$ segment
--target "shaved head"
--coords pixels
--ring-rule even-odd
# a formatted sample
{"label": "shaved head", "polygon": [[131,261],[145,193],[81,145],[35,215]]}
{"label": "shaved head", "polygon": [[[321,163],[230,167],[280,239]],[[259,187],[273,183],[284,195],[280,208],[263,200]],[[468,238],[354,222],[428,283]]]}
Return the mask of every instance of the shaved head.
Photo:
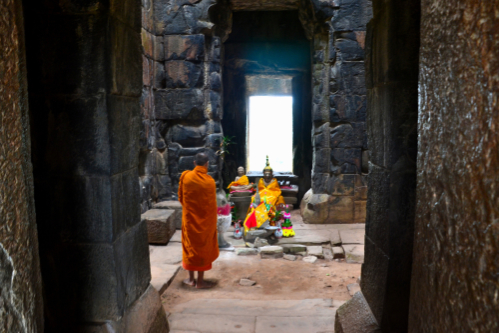
{"label": "shaved head", "polygon": [[198,166],[204,166],[208,163],[209,159],[207,155],[204,153],[197,153],[195,157],[195,164]]}

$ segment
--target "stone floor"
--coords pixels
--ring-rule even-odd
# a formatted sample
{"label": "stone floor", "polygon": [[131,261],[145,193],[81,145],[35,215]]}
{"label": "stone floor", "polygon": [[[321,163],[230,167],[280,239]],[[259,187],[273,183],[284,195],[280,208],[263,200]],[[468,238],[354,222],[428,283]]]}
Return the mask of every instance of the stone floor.
{"label": "stone floor", "polygon": [[[150,246],[152,284],[162,295],[165,308],[168,313],[172,332],[181,333],[281,332],[320,333],[333,332],[335,310],[358,290],[357,284],[360,273],[360,265],[363,261],[365,224],[309,225],[302,223],[299,214],[294,213],[292,218],[296,235],[292,238],[282,238],[278,244],[299,244],[309,246],[310,251],[316,251],[322,247],[326,257],[311,264],[304,261],[303,256],[297,255],[295,262],[282,259],[262,259],[259,255],[237,256],[235,252],[222,251],[213,268],[207,275],[208,279],[214,278],[218,285],[212,290],[188,290],[180,281],[188,275],[180,266],[182,255],[180,231],[177,230],[167,246]],[[325,254],[333,246],[341,246],[345,254],[345,259],[333,260]],[[237,248],[245,247],[244,241],[233,239],[232,231],[228,231],[224,238]],[[246,277],[256,281],[256,285],[251,287],[241,287],[238,280]]]}

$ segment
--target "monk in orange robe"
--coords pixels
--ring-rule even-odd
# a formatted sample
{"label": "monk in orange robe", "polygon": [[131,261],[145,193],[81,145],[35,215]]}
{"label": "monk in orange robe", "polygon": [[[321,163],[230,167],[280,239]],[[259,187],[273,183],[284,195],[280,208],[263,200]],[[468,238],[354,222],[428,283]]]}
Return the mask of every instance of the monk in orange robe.
{"label": "monk in orange robe", "polygon": [[[178,195],[179,200],[183,207],[182,216],[182,240],[183,258],[182,262],[183,268],[189,271],[189,279],[184,280],[185,284],[201,289],[211,288],[215,284],[204,280],[204,272],[212,268],[212,263],[218,258],[219,254],[217,235],[217,212],[216,189],[215,182],[212,177],[207,174],[209,161],[207,155],[203,153],[198,153],[195,157],[195,170],[183,172],[180,178]],[[196,270],[198,273],[198,277],[195,281],[194,274]]]}

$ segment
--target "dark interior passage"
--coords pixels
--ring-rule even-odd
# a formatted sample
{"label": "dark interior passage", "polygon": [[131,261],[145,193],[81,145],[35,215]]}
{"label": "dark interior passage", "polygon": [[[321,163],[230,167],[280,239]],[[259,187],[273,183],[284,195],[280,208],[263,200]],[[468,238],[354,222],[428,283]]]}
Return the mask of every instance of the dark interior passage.
{"label": "dark interior passage", "polygon": [[[224,98],[224,115],[222,125],[225,136],[234,137],[235,145],[229,147],[230,154],[226,156],[223,172],[224,183],[227,184],[234,179],[238,165],[247,167],[247,144],[249,97],[256,95],[291,95],[293,99],[293,171],[296,181],[300,188],[298,201],[310,187],[312,151],[306,148],[311,146],[311,85],[310,81],[311,75],[310,43],[299,20],[297,11],[273,11],[263,12],[234,12],[232,32],[225,44],[225,50],[223,74]],[[265,122],[261,129],[262,134],[269,129],[279,130],[279,124]]]}

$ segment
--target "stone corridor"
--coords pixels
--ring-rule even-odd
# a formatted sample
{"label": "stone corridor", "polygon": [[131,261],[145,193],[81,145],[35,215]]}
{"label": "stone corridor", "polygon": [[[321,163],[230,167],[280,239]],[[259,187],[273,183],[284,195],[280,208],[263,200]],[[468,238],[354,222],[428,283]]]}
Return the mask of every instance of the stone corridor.
{"label": "stone corridor", "polygon": [[[151,271],[151,284],[160,292],[164,307],[167,312],[171,333],[236,333],[240,332],[261,333],[269,332],[308,333],[318,333],[331,332],[337,308],[359,291],[360,268],[363,261],[365,224],[309,225],[302,223],[299,209],[291,212],[296,237],[280,239],[276,246],[282,246],[285,253],[276,258],[264,259],[264,247],[254,251],[246,246],[243,240],[237,240],[233,238],[232,228],[226,232],[225,239],[235,247],[235,251],[221,251],[219,258],[215,262],[212,270],[207,273],[207,279],[218,282],[213,290],[195,290],[182,285],[182,280],[187,277],[187,273],[181,266],[182,254],[179,229],[174,233],[167,245],[150,245]],[[175,215],[165,215],[173,220]]]}
{"label": "stone corridor", "polygon": [[[0,333],[86,333],[275,332],[368,333],[499,332],[499,255],[499,26],[498,1],[453,0],[1,0],[0,9]],[[304,222],[295,219],[297,236],[270,248],[245,249],[227,233],[225,238],[235,243],[236,251],[222,254],[208,277],[219,282],[216,288],[205,293],[183,288],[179,281],[187,274],[179,268],[180,240],[178,218],[166,232],[156,233],[141,214],[153,215],[157,202],[177,200],[178,179],[200,151],[209,156],[209,174],[223,189],[234,180],[238,166],[248,166],[248,99],[255,95],[292,97],[292,170],[275,172],[296,208],[300,206]],[[260,133],[281,129],[278,122],[262,123]],[[260,170],[246,170],[251,182],[262,176]],[[152,235],[168,245],[148,246]]]}

